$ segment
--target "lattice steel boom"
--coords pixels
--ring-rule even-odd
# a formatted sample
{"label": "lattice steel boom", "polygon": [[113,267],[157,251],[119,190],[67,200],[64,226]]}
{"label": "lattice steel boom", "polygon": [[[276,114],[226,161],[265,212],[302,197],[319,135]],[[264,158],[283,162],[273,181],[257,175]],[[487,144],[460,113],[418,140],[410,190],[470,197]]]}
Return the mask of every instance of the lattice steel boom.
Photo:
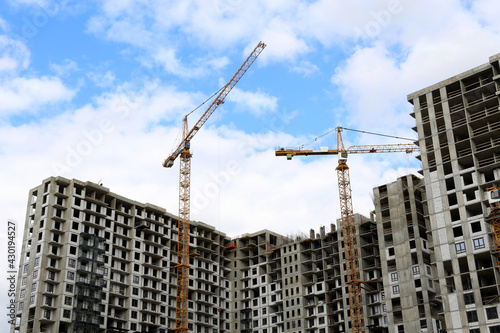
{"label": "lattice steel boom", "polygon": [[189,274],[189,242],[190,220],[190,192],[191,164],[190,141],[200,129],[216,109],[223,103],[225,98],[266,46],[263,42],[259,42],[255,48],[239,69],[221,91],[195,125],[189,131],[188,127],[187,116],[183,119],[183,139],[176,150],[163,162],[163,166],[168,168],[172,167],[176,158],[180,156],[179,197],[179,237],[178,246],[177,281],[176,316],[176,326],[175,330],[182,333],[188,333],[188,298],[189,292],[188,288]]}

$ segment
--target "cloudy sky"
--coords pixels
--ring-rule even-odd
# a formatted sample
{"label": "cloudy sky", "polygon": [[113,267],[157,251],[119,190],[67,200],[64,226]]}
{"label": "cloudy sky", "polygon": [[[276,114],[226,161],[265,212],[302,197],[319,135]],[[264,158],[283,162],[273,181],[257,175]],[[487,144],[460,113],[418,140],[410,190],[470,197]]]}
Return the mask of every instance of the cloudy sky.
{"label": "cloudy sky", "polygon": [[[209,223],[233,236],[266,228],[284,234],[294,234],[334,222],[340,216],[334,156],[294,158],[291,162],[274,156],[275,146],[296,147],[312,141],[310,148],[336,145],[335,135],[320,136],[338,126],[416,139],[410,105],[405,98],[408,94],[488,61],[488,57],[500,52],[500,6],[493,0],[462,1],[456,0],[429,1],[379,0],[366,1],[240,0],[175,1],[119,0],[89,1],[7,0],[0,3],[0,219],[5,226],[8,220],[17,221],[19,238],[24,220],[28,191],[47,177],[59,175],[84,181],[102,182],[114,192],[139,201],[154,203],[176,214],[178,205],[178,161],[173,169],[163,169],[162,163],[176,145],[183,116],[201,104],[229,80],[260,40],[268,46],[193,140],[192,195],[192,219]],[[417,171],[420,166],[414,155],[387,154],[376,156],[352,155],[350,161],[354,211],[368,215],[372,207],[370,195],[374,186],[394,181],[398,176]],[[345,144],[402,143],[389,138],[343,132]],[[208,102],[189,117],[192,126],[207,107]],[[4,228],[1,232],[2,249],[7,247]]]}

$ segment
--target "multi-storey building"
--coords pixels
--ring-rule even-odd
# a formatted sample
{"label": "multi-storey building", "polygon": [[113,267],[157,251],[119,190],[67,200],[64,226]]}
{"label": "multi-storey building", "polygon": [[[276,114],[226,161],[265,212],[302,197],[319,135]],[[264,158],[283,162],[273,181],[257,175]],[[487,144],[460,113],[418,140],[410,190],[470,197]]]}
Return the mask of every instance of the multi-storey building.
{"label": "multi-storey building", "polygon": [[423,180],[413,175],[407,175],[394,182],[374,188],[374,201],[378,231],[379,246],[387,308],[388,324],[398,332],[438,332],[442,326],[441,320],[442,306],[439,297],[440,286],[434,283],[435,270],[431,265],[433,254],[430,244],[431,240],[428,233],[429,225],[426,206],[424,184]]}
{"label": "multi-storey building", "polygon": [[[16,323],[10,332],[120,332],[125,331],[154,332],[175,327],[177,243],[178,235],[177,218],[158,206],[140,203],[120,196],[99,184],[56,177],[44,180],[42,184],[30,190],[18,284]],[[189,330],[196,333],[237,332],[281,333],[286,332],[349,332],[349,313],[341,232],[332,225],[328,233],[323,226],[317,235],[312,229],[309,236],[286,237],[267,230],[245,235],[233,240],[214,228],[201,222],[192,222],[190,231]],[[384,312],[380,260],[377,245],[377,230],[374,221],[357,214],[354,220],[359,231],[361,277],[371,281],[365,295],[366,322],[374,332],[387,331],[387,321],[382,319]]]}
{"label": "multi-storey building", "polygon": [[[231,242],[225,247],[233,254],[226,254],[232,261],[234,295],[232,331],[268,333],[289,332],[314,332],[318,333],[337,332],[348,332],[350,328],[345,261],[340,229],[332,225],[329,232],[322,226],[317,234],[311,229],[309,236],[297,236],[291,239],[266,230],[246,235]],[[354,217],[356,227],[360,232],[357,240],[361,250],[360,270],[363,279],[370,280],[363,295],[367,332],[387,332],[387,322],[384,318],[384,296],[380,260],[377,244],[377,227],[374,221],[356,213]]]}
{"label": "multi-storey building", "polygon": [[[142,204],[110,192],[107,188],[97,184],[58,177],[47,179],[39,186],[31,190],[25,227],[17,291],[17,322],[12,332],[121,332],[125,330],[146,332],[175,327],[176,282],[175,267],[177,261],[176,252],[178,235],[177,218],[161,208],[151,204]],[[190,232],[192,253],[190,274],[189,329],[194,332],[229,332],[230,260],[224,256],[224,245],[228,240],[224,234],[203,223],[193,222]]]}
{"label": "multi-storey building", "polygon": [[233,297],[230,308],[232,312],[231,332],[253,332],[258,329],[262,332],[283,332],[283,302],[281,266],[275,260],[276,254],[275,250],[285,243],[290,241],[287,238],[267,230],[245,235],[226,244],[226,257],[231,260],[231,277]]}
{"label": "multi-storey building", "polygon": [[[360,270],[360,279],[365,282],[363,285],[363,302],[366,332],[388,332],[389,327],[387,314],[385,293],[384,288],[384,279],[382,261],[383,263],[382,254],[379,247],[379,240],[378,231],[380,228],[377,224],[372,213],[370,219],[361,215],[355,214],[355,226],[358,231],[357,239]],[[339,237],[343,236],[339,233]],[[343,246],[341,250],[343,254]]]}
{"label": "multi-storey building", "polygon": [[422,173],[424,177],[428,210],[429,230],[432,241],[430,245],[434,252],[431,263],[436,273],[434,284],[439,290],[443,301],[444,327],[448,332],[500,332],[500,320],[498,314],[500,298],[500,276],[496,261],[491,252],[492,247],[489,224],[484,219],[490,213],[486,193],[488,187],[500,184],[500,71],[499,64],[500,54],[490,57],[489,62],[409,95],[407,100],[415,106],[412,115],[416,120],[415,130],[418,134],[418,143],[421,149]]}

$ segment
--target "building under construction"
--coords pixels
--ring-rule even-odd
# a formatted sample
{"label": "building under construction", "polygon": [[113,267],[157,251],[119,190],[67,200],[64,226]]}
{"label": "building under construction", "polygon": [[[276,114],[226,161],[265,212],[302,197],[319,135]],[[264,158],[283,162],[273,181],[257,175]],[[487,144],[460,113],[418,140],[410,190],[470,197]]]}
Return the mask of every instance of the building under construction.
{"label": "building under construction", "polygon": [[500,185],[500,70],[499,65],[500,53],[489,58],[489,62],[409,95],[407,100],[415,106],[412,115],[416,120],[415,130],[418,134],[418,143],[421,149],[422,172],[425,185],[427,211],[424,216],[428,227],[429,246],[432,250],[431,265],[433,272],[433,282],[438,298],[442,300],[443,328],[450,332],[500,332],[500,322],[498,315],[500,277],[498,264],[494,254],[489,224],[486,220],[490,212],[487,190],[495,185]]}
{"label": "building under construction", "polygon": [[[151,204],[144,204],[122,197],[97,184],[57,177],[47,179],[30,191],[18,285],[17,322],[12,332],[156,332],[175,327],[178,218]],[[189,311],[188,320],[189,331],[196,332],[346,332],[349,328],[349,312],[345,302],[345,265],[340,231],[333,226],[321,227],[317,235],[312,229],[309,235],[290,238],[266,230],[231,239],[213,227],[200,222],[193,222],[190,227]],[[383,305],[383,289],[381,265],[377,244],[377,230],[374,221],[356,214],[356,226],[362,231],[359,236],[362,256],[361,268],[372,281],[367,289],[369,312],[367,323],[379,331],[388,327]]]}
{"label": "building under construction", "polygon": [[[422,164],[421,176],[408,175],[374,189],[374,212],[354,216],[362,293],[363,323],[365,332],[499,332],[500,275],[488,217],[490,213],[487,189],[500,184],[500,108],[500,54],[490,58],[488,63],[409,95],[408,99],[413,105]],[[59,177],[46,179],[29,192],[16,298],[16,323],[10,332],[162,332],[176,327],[176,308],[179,232],[179,218],[158,206],[140,203],[117,194],[98,184]],[[307,333],[350,332],[351,324],[341,221],[301,236],[284,236],[265,230],[232,239],[206,223],[190,221],[189,233],[188,330],[196,333],[241,332],[277,333],[286,332]]]}
{"label": "building under construction", "polygon": [[378,233],[378,243],[382,265],[382,273],[386,298],[384,308],[389,327],[394,327],[395,332],[439,332],[443,325],[442,311],[443,312],[442,302],[439,296],[439,287],[434,283],[436,274],[433,265],[434,254],[429,233],[429,225],[426,220],[427,211],[424,184],[423,180],[413,175],[398,178],[395,182],[374,188],[374,200]]}

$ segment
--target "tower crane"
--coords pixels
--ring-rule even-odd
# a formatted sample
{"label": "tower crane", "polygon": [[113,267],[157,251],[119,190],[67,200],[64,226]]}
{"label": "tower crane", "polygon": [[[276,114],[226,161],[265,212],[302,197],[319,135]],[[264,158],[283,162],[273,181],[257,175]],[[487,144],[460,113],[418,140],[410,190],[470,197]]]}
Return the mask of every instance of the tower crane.
{"label": "tower crane", "polygon": [[347,163],[347,154],[403,152],[410,153],[419,151],[419,147],[413,144],[360,145],[350,147],[345,149],[341,133],[343,129],[350,130],[346,128],[337,127],[337,149],[320,148],[319,150],[313,150],[278,148],[275,153],[276,156],[286,156],[289,161],[293,156],[308,155],[339,155],[339,162],[336,168],[338,179],[340,203],[342,228],[345,258],[351,322],[351,332],[356,333],[364,333],[365,329],[362,302],[361,290],[363,282],[360,277],[355,225],[354,221],[349,170]]}
{"label": "tower crane", "polygon": [[187,119],[188,113],[183,120],[183,138],[176,150],[163,162],[163,166],[168,168],[172,167],[176,158],[180,156],[179,195],[179,236],[177,254],[178,254],[177,269],[176,321],[176,326],[175,330],[182,333],[187,333],[188,329],[188,290],[189,268],[189,247],[190,215],[190,195],[191,161],[192,155],[190,151],[190,143],[192,139],[216,109],[223,103],[225,98],[240,79],[253,63],[266,46],[263,42],[259,42],[255,48],[231,79],[220,91],[220,92],[205,112],[193,127],[189,130]]}

